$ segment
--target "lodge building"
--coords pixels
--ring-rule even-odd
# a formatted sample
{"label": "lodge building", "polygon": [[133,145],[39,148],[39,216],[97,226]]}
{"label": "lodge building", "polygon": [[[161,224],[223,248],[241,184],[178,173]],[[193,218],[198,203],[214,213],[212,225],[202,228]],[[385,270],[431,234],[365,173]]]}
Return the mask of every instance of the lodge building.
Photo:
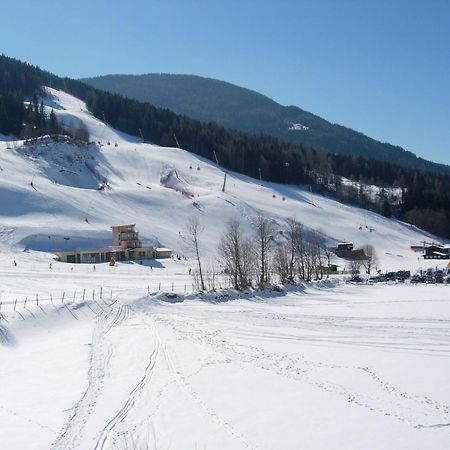
{"label": "lodge building", "polygon": [[112,226],[112,246],[96,249],[77,249],[69,251],[55,251],[58,260],[62,262],[75,263],[95,263],[136,260],[168,258],[172,257],[172,250],[167,248],[161,248],[150,246],[143,246],[138,233],[135,229],[135,223],[126,225]]}
{"label": "lodge building", "polygon": [[439,245],[434,245],[434,244],[425,247],[424,259],[450,259],[450,246],[449,244]]}

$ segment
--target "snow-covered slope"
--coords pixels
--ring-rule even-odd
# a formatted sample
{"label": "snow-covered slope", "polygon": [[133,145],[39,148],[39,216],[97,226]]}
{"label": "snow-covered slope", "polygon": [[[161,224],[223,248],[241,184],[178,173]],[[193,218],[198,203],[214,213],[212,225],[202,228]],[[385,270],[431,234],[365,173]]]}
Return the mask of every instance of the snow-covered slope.
{"label": "snow-covered slope", "polygon": [[330,241],[353,240],[357,246],[370,242],[378,251],[382,268],[412,269],[421,263],[408,247],[429,237],[404,224],[309,193],[307,189],[258,182],[237,174],[228,174],[226,193],[222,192],[223,172],[214,165],[182,150],[149,145],[111,129],[90,115],[82,102],[61,92],[52,91],[47,103],[68,124],[86,124],[96,145],[84,146],[72,141],[43,139],[34,143],[0,142],[0,449],[16,450],[243,449],[273,450],[365,449],[378,450],[447,449],[450,436],[450,386],[448,382],[450,347],[450,285],[350,285],[331,280],[307,286],[287,287],[283,293],[229,293],[199,295],[192,292],[190,272],[191,259],[120,263],[117,267],[53,262],[51,248],[94,247],[111,243],[110,225],[135,222],[143,238],[172,248],[184,255],[183,229],[188,216],[197,215],[205,227],[201,250],[214,258],[218,236],[228,218],[240,217],[249,230],[255,213],[262,212],[280,224],[291,215],[310,228],[320,228]]}
{"label": "snow-covered slope", "polygon": [[[389,220],[371,212],[348,206],[297,187],[265,183],[263,187],[256,180],[237,174],[228,174],[226,193],[222,193],[223,171],[210,162],[177,148],[166,148],[140,143],[138,139],[116,131],[98,120],[87,111],[84,103],[66,93],[49,89],[50,98],[46,100],[46,108],[53,108],[60,121],[77,126],[82,122],[89,130],[93,144],[86,146],[68,142],[45,139],[26,145],[22,142],[0,144],[0,193],[2,200],[0,220],[8,248],[14,243],[17,249],[48,250],[61,247],[62,240],[80,243],[80,238],[87,247],[110,241],[110,226],[122,223],[136,223],[142,237],[172,248],[178,253],[184,253],[181,235],[188,216],[197,215],[205,227],[204,246],[213,257],[219,236],[228,218],[240,217],[248,226],[257,212],[263,212],[281,225],[285,217],[295,217],[308,227],[321,230],[329,239],[330,244],[339,241],[352,241],[357,245],[371,244],[376,248],[382,268],[410,268],[417,263],[417,257],[409,250],[409,246],[430,238],[426,234],[395,220]],[[98,187],[106,182],[110,187],[99,192]]]}

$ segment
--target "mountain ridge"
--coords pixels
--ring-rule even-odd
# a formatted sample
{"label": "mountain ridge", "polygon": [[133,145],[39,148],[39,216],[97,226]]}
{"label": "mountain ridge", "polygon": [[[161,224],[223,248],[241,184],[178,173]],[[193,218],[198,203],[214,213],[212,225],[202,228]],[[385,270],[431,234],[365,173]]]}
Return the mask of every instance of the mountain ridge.
{"label": "mountain ridge", "polygon": [[265,133],[287,141],[308,145],[332,154],[357,155],[394,163],[405,167],[450,174],[450,166],[444,164],[426,160],[399,146],[379,141],[346,126],[334,123],[294,105],[285,106],[259,92],[224,81],[197,75],[155,74],[129,75],[113,74],[79,79],[91,86],[162,107],[198,120],[217,123],[226,127],[255,134]]}

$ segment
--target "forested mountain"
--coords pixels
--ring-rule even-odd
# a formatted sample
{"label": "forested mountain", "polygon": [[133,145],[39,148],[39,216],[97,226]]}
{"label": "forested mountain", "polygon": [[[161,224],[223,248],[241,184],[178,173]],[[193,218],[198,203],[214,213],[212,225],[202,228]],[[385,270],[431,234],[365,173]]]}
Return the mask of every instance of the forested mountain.
{"label": "forested mountain", "polygon": [[0,133],[7,135],[13,135],[26,138],[34,137],[46,134],[55,134],[60,131],[53,111],[48,117],[44,114],[42,101],[38,101],[38,97],[42,97],[43,92],[42,87],[51,76],[30,65],[2,56],[0,58]]}
{"label": "forested mountain", "polygon": [[198,120],[208,122],[213,121],[226,127],[252,133],[264,133],[291,142],[305,144],[334,154],[357,155],[395,163],[404,167],[421,169],[450,174],[450,166],[427,161],[400,147],[377,141],[349,128],[331,123],[315,115],[294,106],[283,106],[261,94],[229,83],[212,79],[189,75],[148,74],[146,75],[109,75],[83,79],[82,81],[97,88],[162,107]]}
{"label": "forested mountain", "polygon": [[[144,140],[163,146],[179,146],[213,161],[216,157],[224,168],[240,172],[255,178],[282,183],[301,184],[309,183],[314,190],[336,196],[340,200],[353,203],[379,212],[387,216],[393,215],[438,235],[450,238],[450,176],[406,168],[388,162],[364,158],[360,156],[334,155],[315,149],[308,145],[297,144],[266,135],[257,136],[227,129],[215,123],[204,123],[164,109],[93,88],[81,82],[56,76],[32,66],[4,56],[0,56],[0,133],[22,136],[31,123],[32,136],[51,133],[50,118],[41,116],[46,126],[38,126],[32,122],[34,115],[40,115],[38,96],[45,95],[41,86],[48,86],[65,91],[85,101],[89,109],[96,117],[106,121],[114,127],[131,134],[142,136]],[[383,188],[375,199],[366,193],[363,184],[374,184],[384,188],[395,187],[401,188],[402,195],[395,199]],[[357,187],[341,182],[341,176],[360,183]]]}

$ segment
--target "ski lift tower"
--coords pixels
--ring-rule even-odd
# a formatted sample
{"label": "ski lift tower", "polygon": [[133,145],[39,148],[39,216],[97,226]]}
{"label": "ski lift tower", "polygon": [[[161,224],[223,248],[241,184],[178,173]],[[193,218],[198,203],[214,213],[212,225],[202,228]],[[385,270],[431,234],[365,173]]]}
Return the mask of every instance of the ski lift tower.
{"label": "ski lift tower", "polygon": [[223,192],[225,193],[226,186],[227,172],[225,170],[221,169],[219,163],[216,152],[214,151],[213,151],[216,162],[217,167],[224,172],[224,177],[222,191]]}
{"label": "ski lift tower", "polygon": [[290,163],[289,162],[285,162],[285,184],[288,184],[288,173],[290,165]]}

